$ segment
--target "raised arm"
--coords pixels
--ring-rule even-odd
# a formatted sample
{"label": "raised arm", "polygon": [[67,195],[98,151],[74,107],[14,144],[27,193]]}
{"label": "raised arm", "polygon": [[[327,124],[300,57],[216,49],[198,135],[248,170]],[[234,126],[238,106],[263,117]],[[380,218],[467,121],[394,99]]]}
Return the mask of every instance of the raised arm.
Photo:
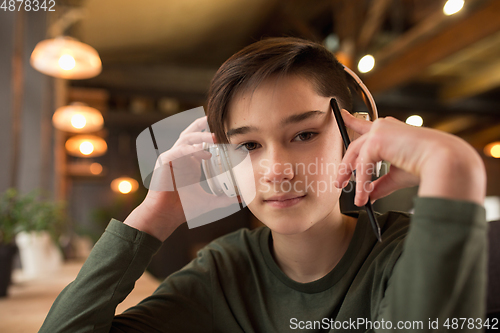
{"label": "raised arm", "polygon": [[55,333],[60,332],[109,332],[117,305],[124,300],[134,287],[135,282],[145,271],[153,255],[161,245],[161,241],[150,235],[127,226],[116,220],[111,220],[106,230],[94,247],[75,280],[68,285],[60,294],[52,306],[39,332]]}
{"label": "raised arm", "polygon": [[[204,309],[196,314],[188,313],[181,316],[178,311],[185,302],[192,302],[184,296],[197,287],[205,289],[197,295],[207,295],[207,282],[206,269],[196,269],[207,263],[207,259],[200,258],[191,264],[190,268],[174,276],[184,275],[183,282],[184,289],[175,287],[163,297],[162,306],[158,305],[159,296],[155,294],[123,315],[115,318],[114,314],[116,307],[132,290],[137,279],[143,274],[154,254],[177,227],[186,221],[178,191],[172,185],[176,172],[180,172],[182,176],[200,180],[200,161],[211,157],[210,153],[200,149],[199,144],[203,142],[213,142],[212,133],[200,132],[206,122],[206,116],[195,121],[183,131],[173,147],[160,155],[153,176],[153,182],[145,199],[127,218],[123,223],[116,220],[112,220],[92,251],[75,280],[64,289],[54,303],[40,331],[45,333],[68,332],[108,332],[112,329],[117,332],[130,332],[155,331],[150,325],[154,318],[147,316],[154,312],[153,308],[165,311],[156,320],[166,321],[165,313],[172,317],[172,326],[182,318],[194,318],[193,315],[199,315],[211,304],[204,297],[205,305],[200,299],[200,307]],[[190,194],[192,199],[202,211],[231,204],[229,198],[220,198],[208,193],[199,185]],[[156,292],[167,290],[167,284],[163,284]],[[152,308],[143,304],[156,304]],[[183,161],[178,163],[171,161]]]}
{"label": "raised arm", "polygon": [[[486,186],[486,174],[480,157],[472,147],[457,137],[431,129],[412,127],[394,119],[381,119],[372,124],[354,118],[344,111],[343,116],[347,125],[363,135],[351,144],[343,160],[345,172],[337,178],[340,184],[347,180],[352,169],[357,168],[357,185],[356,202],[358,206],[365,204],[369,195],[372,200],[380,198],[402,187],[419,185],[419,190],[409,231],[403,247],[403,251],[394,268],[382,301],[374,311],[373,320],[389,322],[393,329],[381,329],[375,331],[408,331],[408,327],[399,329],[397,324],[422,325],[411,329],[415,331],[450,330],[480,332],[485,311],[486,289],[487,229],[483,204]],[[379,160],[385,160],[391,163],[390,172],[371,184],[367,184],[370,176],[364,171]]]}

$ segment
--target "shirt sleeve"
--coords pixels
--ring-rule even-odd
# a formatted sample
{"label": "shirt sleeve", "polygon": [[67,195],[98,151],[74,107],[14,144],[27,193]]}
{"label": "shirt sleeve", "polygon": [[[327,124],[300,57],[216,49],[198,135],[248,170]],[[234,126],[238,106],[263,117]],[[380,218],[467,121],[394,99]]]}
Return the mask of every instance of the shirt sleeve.
{"label": "shirt sleeve", "polygon": [[[398,322],[421,322],[422,326],[414,331],[432,331],[435,327],[429,327],[430,322],[439,324],[437,331],[446,331],[446,319],[451,326],[453,318],[458,319],[459,326],[457,331],[482,332],[477,322],[485,317],[487,258],[487,227],[484,208],[472,202],[426,197],[416,197],[414,203],[414,210],[408,234],[403,246],[403,252],[395,265],[386,290],[378,311],[377,321],[390,321],[393,330],[383,329],[375,330],[379,332],[409,331],[397,328]],[[466,318],[465,326],[460,329],[462,322],[462,318]],[[468,327],[470,320],[474,320],[474,325]]]}
{"label": "shirt sleeve", "polygon": [[[75,280],[68,285],[59,295],[53,304],[39,332],[43,333],[72,332],[109,332],[113,321],[116,307],[133,289],[136,281],[144,272],[153,256],[161,246],[162,242],[154,237],[124,224],[118,220],[112,219],[101,237],[94,247]],[[135,332],[138,330],[131,330],[123,329],[122,332]]]}
{"label": "shirt sleeve", "polygon": [[213,332],[213,297],[212,293],[214,280],[214,260],[209,249],[205,248],[198,252],[198,256],[182,269],[172,274],[164,280],[153,294],[136,305],[114,318],[110,332],[166,332],[170,333],[193,332]]}

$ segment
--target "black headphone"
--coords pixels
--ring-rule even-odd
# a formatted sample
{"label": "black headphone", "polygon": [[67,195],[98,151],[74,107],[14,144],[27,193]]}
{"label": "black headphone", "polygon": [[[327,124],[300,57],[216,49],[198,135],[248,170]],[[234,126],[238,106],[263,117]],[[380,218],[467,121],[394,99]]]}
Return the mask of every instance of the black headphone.
{"label": "black headphone", "polygon": [[[207,160],[202,160],[202,167],[209,187],[212,193],[219,196],[224,194],[231,198],[241,194],[232,171],[233,166],[229,157],[229,153],[226,145],[222,144],[213,144],[203,143],[203,148],[211,153],[212,157]],[[373,97],[368,89],[361,80],[352,70],[343,65],[349,89],[356,92],[358,96],[360,96],[367,108],[369,112],[354,112],[353,115],[357,118],[373,121],[378,118],[378,111]],[[351,141],[355,140],[357,135],[348,129],[348,133]],[[380,169],[380,163],[377,169],[377,177]]]}

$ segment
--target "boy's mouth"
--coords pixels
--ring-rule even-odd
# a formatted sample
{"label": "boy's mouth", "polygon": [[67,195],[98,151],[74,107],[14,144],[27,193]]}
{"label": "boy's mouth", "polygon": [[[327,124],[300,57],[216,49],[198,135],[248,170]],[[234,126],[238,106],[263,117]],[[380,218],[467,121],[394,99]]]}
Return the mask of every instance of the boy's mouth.
{"label": "boy's mouth", "polygon": [[296,194],[288,193],[290,194],[279,195],[273,196],[269,198],[264,200],[265,202],[272,201],[278,201],[280,202],[290,200],[297,198],[301,198],[305,196],[305,195]]}
{"label": "boy's mouth", "polygon": [[275,196],[270,198],[266,200],[264,200],[264,202],[274,208],[285,208],[293,206],[299,203],[303,200],[306,195],[299,196],[297,195],[290,195],[286,196]]}

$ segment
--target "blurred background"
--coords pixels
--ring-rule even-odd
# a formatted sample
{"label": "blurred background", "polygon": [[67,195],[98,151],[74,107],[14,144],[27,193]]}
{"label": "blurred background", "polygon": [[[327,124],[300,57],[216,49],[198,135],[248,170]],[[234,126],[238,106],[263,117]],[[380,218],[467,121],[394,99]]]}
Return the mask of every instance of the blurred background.
{"label": "blurred background", "polygon": [[[266,37],[295,36],[319,42],[336,54],[339,60],[357,72],[373,94],[381,116],[391,115],[401,120],[451,133],[469,142],[482,156],[488,175],[486,206],[489,220],[500,219],[500,0],[142,0],[57,0],[37,2],[40,10],[35,11],[35,1],[4,2],[0,8],[0,193],[15,189],[17,199],[39,189],[47,203],[66,203],[65,208],[51,211],[62,220],[55,233],[50,223],[39,228],[52,231],[65,260],[81,256],[99,237],[112,217],[122,221],[144,198],[146,191],[142,185],[136,155],[135,141],[138,134],[150,125],[168,116],[205,104],[211,78],[225,60],[246,45]],[[259,224],[247,209],[220,221],[191,230],[182,225],[165,243],[150,265],[149,271],[160,280],[185,265],[201,247],[216,237],[241,227],[253,227]],[[376,203],[376,210],[382,212],[392,209],[410,211],[417,188],[404,190]],[[354,209],[351,198],[343,196],[343,210]],[[73,57],[63,53],[70,48],[74,48]],[[36,230],[25,225],[21,229],[27,231]]]}

